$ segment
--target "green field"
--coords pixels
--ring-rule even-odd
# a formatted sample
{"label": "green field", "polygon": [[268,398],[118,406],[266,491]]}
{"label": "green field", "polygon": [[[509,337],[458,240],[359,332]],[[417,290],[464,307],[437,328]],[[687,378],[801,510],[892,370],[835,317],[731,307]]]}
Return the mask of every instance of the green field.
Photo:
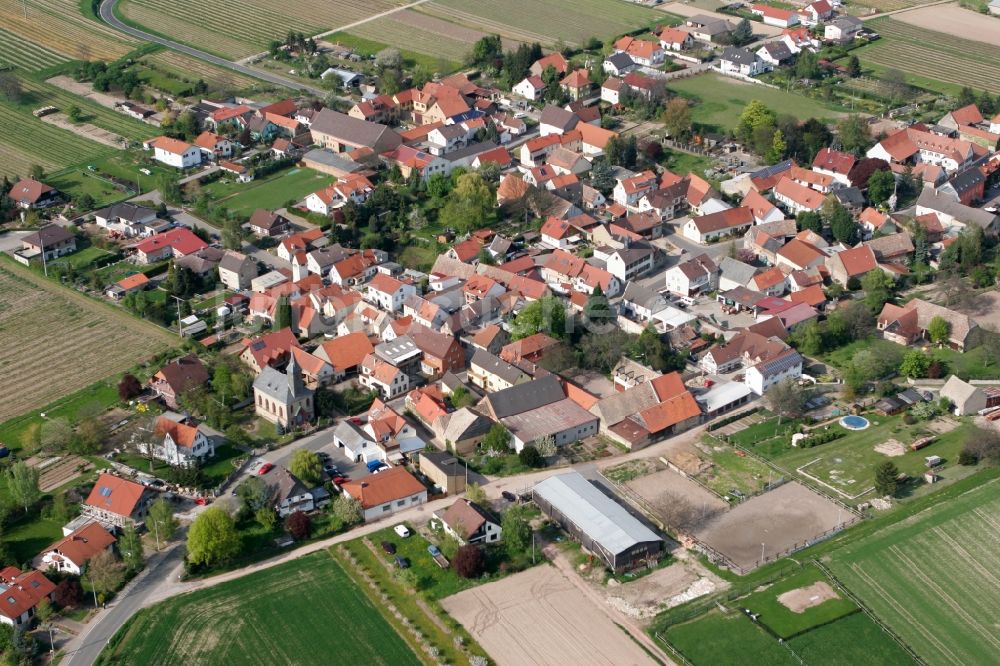
{"label": "green field", "polygon": [[736,449],[711,437],[705,437],[699,447],[699,455],[714,463],[711,469],[695,476],[696,479],[721,495],[728,495],[733,489],[746,495],[750,495],[760,491],[769,478],[777,476],[769,467],[752,456],[738,455]]}
{"label": "green field", "polygon": [[330,184],[335,180],[332,176],[308,169],[295,168],[270,175],[266,178],[248,183],[239,183],[225,178],[205,186],[201,191],[208,192],[215,198],[215,202],[235,212],[248,216],[258,208],[274,209],[284,207],[288,201],[298,201],[310,194]]}
{"label": "green field", "polygon": [[748,664],[765,664],[769,666],[798,666],[798,662],[791,653],[742,612],[734,610],[726,616],[715,610],[694,621],[672,626],[666,632],[666,637],[694,666],[744,666]]}
{"label": "green field", "polygon": [[[470,50],[475,40],[468,41],[453,37],[449,34],[438,32],[407,22],[407,12],[402,12],[368,22],[351,30],[350,33],[375,42],[384,40],[405,46],[412,60],[415,53],[424,59],[441,60],[456,64],[461,63]],[[460,29],[453,24],[445,23],[445,27],[454,27],[456,34]],[[481,37],[481,33],[473,33]],[[399,36],[398,40],[392,36]],[[427,17],[418,17],[419,20]]]}
{"label": "green field", "polygon": [[867,616],[859,612],[812,630],[789,641],[788,645],[806,664],[828,666],[911,666],[916,662],[887,634]]}
{"label": "green field", "polygon": [[1000,552],[996,547],[1000,534],[1000,482],[992,481],[946,503],[942,503],[860,541],[852,543],[833,553],[831,567],[838,578],[929,663],[962,665],[994,663],[1000,651],[1000,577]]}
{"label": "green field", "polygon": [[[378,34],[373,38],[362,35],[371,33],[362,29],[370,24],[366,24],[350,32],[339,32],[329,35],[326,39],[331,42],[350,48],[360,55],[373,55],[384,49],[389,48],[389,44],[378,40],[379,37],[384,38],[385,34]],[[463,56],[450,60],[446,58],[441,54],[431,54],[420,52],[412,47],[399,50],[405,66],[409,67],[420,66],[431,72],[447,73],[456,69]],[[452,44],[451,53],[458,53]]]}
{"label": "green field", "polygon": [[[906,73],[910,83],[923,87],[925,78],[945,85],[930,86],[954,92],[962,86],[969,86],[977,90],[987,90],[994,94],[1000,92],[1000,45],[970,40],[915,26],[887,17],[871,20],[866,25],[878,31],[883,38],[854,52],[864,65],[873,65],[879,74],[889,67]],[[997,20],[985,16],[982,20]]]}
{"label": "green field", "polygon": [[781,580],[767,588],[739,601],[739,606],[747,608],[760,615],[759,621],[764,624],[776,634],[786,639],[805,632],[817,626],[827,624],[847,615],[857,612],[858,608],[853,602],[845,598],[829,599],[800,613],[794,612],[780,602],[777,597],[787,592],[809,586],[818,582],[828,582],[822,572],[814,566],[806,566],[799,572]]}
{"label": "green field", "polygon": [[421,663],[376,607],[325,550],[247,576],[175,598],[143,610],[115,636],[97,663],[167,664],[323,664],[336,663],[404,665]]}
{"label": "green field", "polygon": [[733,129],[737,126],[740,114],[747,103],[758,99],[778,114],[789,114],[803,120],[811,118],[832,119],[845,115],[843,110],[797,94],[741,81],[715,73],[708,73],[668,82],[670,90],[697,102],[692,111],[693,121],[697,124],[723,130]]}
{"label": "green field", "polygon": [[551,47],[560,40],[566,44],[580,46],[591,36],[605,41],[640,28],[657,25],[677,24],[676,16],[619,0],[547,0],[540,2],[529,0],[494,0],[490,2],[479,2],[475,0],[435,0],[413,8],[417,12],[430,15],[490,34],[498,34],[508,39],[525,42],[537,42]]}
{"label": "green field", "polygon": [[327,0],[323,2],[308,0],[289,0],[278,5],[264,0],[249,0],[239,3],[238,11],[228,0],[128,0],[119,4],[117,13],[123,19],[179,41],[191,44],[227,58],[237,59],[267,50],[270,41],[284,39],[289,30],[312,35],[360,20],[405,3],[388,0]]}

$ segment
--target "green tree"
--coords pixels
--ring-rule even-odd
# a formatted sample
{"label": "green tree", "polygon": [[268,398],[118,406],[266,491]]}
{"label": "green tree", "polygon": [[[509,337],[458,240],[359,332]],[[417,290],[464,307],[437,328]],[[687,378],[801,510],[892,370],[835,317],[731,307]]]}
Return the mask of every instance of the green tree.
{"label": "green tree", "polygon": [[667,103],[661,118],[668,135],[674,139],[682,139],[690,134],[692,127],[692,121],[691,108],[689,102],[684,98],[679,96],[675,96]]}
{"label": "green tree", "polygon": [[278,299],[275,308],[274,324],[273,325],[274,330],[280,330],[292,326],[292,315],[290,302],[287,294],[282,294]]}
{"label": "green tree", "polygon": [[300,448],[293,453],[289,466],[289,471],[309,486],[313,487],[321,483],[322,479],[322,463],[317,453],[304,448]]}
{"label": "green tree", "polygon": [[861,279],[861,286],[865,293],[865,302],[873,313],[880,312],[884,305],[892,296],[892,290],[894,286],[894,280],[882,270],[876,269],[868,272]]}
{"label": "green tree", "polygon": [[100,450],[107,438],[109,433],[109,429],[103,420],[94,416],[89,416],[80,420],[76,429],[74,450],[79,453],[94,453]]}
{"label": "green tree", "polygon": [[860,115],[852,114],[841,120],[837,126],[837,135],[843,150],[858,155],[863,154],[869,147],[871,143],[870,130],[866,119]]}
{"label": "green tree", "polygon": [[529,444],[524,446],[518,454],[519,461],[523,464],[531,468],[538,468],[546,466],[544,458],[533,444]]}
{"label": "green tree", "polygon": [[125,566],[113,552],[105,550],[99,553],[88,562],[86,572],[86,577],[96,591],[100,594],[105,596],[117,590],[125,580]]}
{"label": "green tree", "polygon": [[818,212],[812,211],[804,211],[799,213],[796,219],[799,230],[810,230],[820,234],[823,230],[823,221],[821,216]]}
{"label": "green tree", "polygon": [[123,528],[122,533],[117,545],[127,569],[133,572],[138,571],[142,568],[144,559],[143,547],[140,535],[134,525],[130,524]]}
{"label": "green tree", "polygon": [[856,78],[860,76],[862,72],[860,62],[856,55],[851,55],[848,61],[847,67],[848,75],[852,78]]}
{"label": "green tree", "polygon": [[601,159],[594,160],[594,162],[590,172],[591,186],[605,194],[611,192],[615,185],[615,180],[612,168],[608,161]]}
{"label": "green tree", "polygon": [[169,502],[161,497],[152,503],[148,512],[148,528],[157,538],[165,541],[171,539],[176,532],[178,525],[174,515],[174,511]]}
{"label": "green tree", "polygon": [[557,447],[555,439],[553,435],[548,435],[534,442],[534,445],[540,455],[544,458],[548,458],[555,455],[557,451]]}
{"label": "green tree", "polygon": [[918,379],[926,377],[931,360],[927,355],[918,350],[910,350],[905,355],[899,369],[900,374],[910,378]]}
{"label": "green tree", "polygon": [[241,541],[232,518],[221,507],[211,506],[200,513],[190,527],[187,543],[187,560],[194,565],[214,565],[227,562],[238,554],[241,546]]}
{"label": "green tree", "polygon": [[354,498],[346,493],[341,493],[332,504],[332,513],[336,517],[345,525],[352,525],[361,522],[362,518],[362,508],[360,503]]}
{"label": "green tree", "polygon": [[442,225],[453,228],[462,233],[481,228],[490,223],[494,216],[495,194],[489,183],[478,173],[466,173],[459,176],[457,181],[439,215],[439,219]]}
{"label": "green tree", "polygon": [[761,128],[773,128],[776,119],[774,113],[766,106],[758,100],[751,100],[744,108],[738,121],[737,132],[740,138],[745,142],[752,142],[755,133]]}
{"label": "green tree", "polygon": [[456,409],[460,409],[474,404],[475,400],[472,394],[463,386],[458,386],[453,389],[449,395],[449,400],[452,406]]}
{"label": "green tree", "polygon": [[68,448],[72,442],[74,434],[68,420],[62,417],[48,419],[42,423],[40,433],[42,446],[47,449],[58,451],[64,450]]}
{"label": "green tree", "polygon": [[776,163],[782,160],[787,149],[787,144],[784,138],[783,132],[779,129],[774,132],[771,147],[766,156],[766,160],[771,163]]}
{"label": "green tree", "polygon": [[510,448],[510,434],[506,427],[498,423],[493,425],[481,441],[481,447],[486,451],[500,453],[507,453]]}
{"label": "green tree", "polygon": [[899,471],[895,464],[891,461],[884,461],[876,466],[874,471],[875,477],[875,488],[877,493],[881,496],[894,496],[898,489],[898,481]]}
{"label": "green tree", "polygon": [[947,320],[940,316],[934,316],[928,324],[927,332],[932,342],[940,345],[948,342],[950,334],[950,324]]}
{"label": "green tree", "polygon": [[806,402],[810,397],[807,391],[803,391],[794,380],[788,379],[770,387],[765,395],[769,408],[779,416],[779,425],[782,418],[799,418],[804,414]]}
{"label": "green tree", "polygon": [[608,299],[604,294],[601,285],[597,284],[585,303],[583,314],[585,323],[592,325],[599,326],[610,323],[614,319]]}
{"label": "green tree", "polygon": [[164,174],[160,176],[158,183],[158,189],[164,201],[171,204],[178,204],[182,203],[182,191],[179,184],[179,180],[174,174]]}
{"label": "green tree", "polygon": [[509,556],[516,556],[526,551],[531,546],[532,530],[525,509],[521,506],[510,507],[504,514],[501,523],[504,546]]}
{"label": "green tree", "polygon": [[512,337],[517,340],[542,332],[557,338],[561,338],[565,335],[566,325],[566,313],[562,302],[554,296],[546,296],[523,307],[520,313],[514,318]]}
{"label": "green tree", "polygon": [[895,187],[895,178],[891,171],[884,170],[874,171],[868,181],[868,195],[871,202],[876,205],[885,204],[893,194]]}
{"label": "green tree", "polygon": [[67,116],[70,121],[75,124],[80,122],[83,117],[83,113],[80,107],[76,105],[71,105],[67,110]]}
{"label": "green tree", "polygon": [[734,46],[742,46],[753,41],[754,37],[753,28],[749,20],[744,18],[738,22],[736,27],[732,34],[731,39]]}
{"label": "green tree", "polygon": [[222,239],[223,246],[227,249],[241,251],[243,243],[243,230],[242,225],[238,219],[234,218],[228,218],[223,222]]}
{"label": "green tree", "polygon": [[262,507],[255,512],[254,517],[258,524],[268,532],[273,531],[277,525],[278,521],[278,516],[275,510],[270,507]]}
{"label": "green tree", "polygon": [[18,461],[9,467],[5,474],[8,492],[13,502],[24,508],[25,514],[41,497],[41,492],[39,488],[39,480],[40,474],[37,468],[29,466],[25,461]]}
{"label": "green tree", "polygon": [[466,499],[475,504],[484,505],[488,500],[486,493],[478,483],[470,483],[466,488],[465,495]]}
{"label": "green tree", "polygon": [[858,234],[858,226],[850,212],[844,206],[838,202],[834,200],[833,212],[829,219],[830,228],[836,240],[847,244],[851,244],[855,241]]}
{"label": "green tree", "polygon": [[263,508],[270,508],[274,500],[273,489],[260,478],[255,476],[248,478],[239,485],[236,490],[237,497],[241,500],[246,511],[252,514]]}

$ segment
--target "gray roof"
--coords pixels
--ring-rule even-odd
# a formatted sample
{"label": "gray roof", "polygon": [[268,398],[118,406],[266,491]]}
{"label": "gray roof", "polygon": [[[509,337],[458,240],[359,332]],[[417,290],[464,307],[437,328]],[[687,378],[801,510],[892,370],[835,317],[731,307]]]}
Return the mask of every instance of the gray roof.
{"label": "gray roof", "polygon": [[648,382],[644,382],[623,392],[617,392],[603,398],[593,405],[589,411],[600,419],[604,427],[609,427],[621,422],[627,417],[653,406],[660,402],[653,386]]}
{"label": "gray roof", "polygon": [[422,468],[425,461],[450,476],[466,475],[466,468],[462,461],[454,454],[444,451],[423,451],[419,453],[420,464]]}
{"label": "gray roof", "polygon": [[420,354],[420,350],[413,340],[407,335],[403,335],[391,341],[381,343],[374,348],[375,354],[387,362],[394,365],[402,361]]}
{"label": "gray roof", "polygon": [[579,121],[578,117],[573,113],[567,110],[554,105],[548,105],[544,108],[540,118],[540,124],[545,124],[560,128],[565,131],[571,130]]}
{"label": "gray roof", "polygon": [[756,273],[756,268],[731,257],[725,256],[720,263],[721,277],[745,286]]}
{"label": "gray roof", "polygon": [[444,154],[440,156],[444,161],[452,162],[481,154],[493,150],[499,146],[494,143],[486,141],[472,144],[464,147]]}
{"label": "gray roof", "polygon": [[622,302],[630,302],[648,309],[654,313],[666,308],[668,304],[667,299],[652,288],[644,286],[640,283],[635,281],[629,281],[626,286],[622,298]]}
{"label": "gray roof", "polygon": [[344,443],[345,446],[353,451],[358,451],[366,444],[371,444],[375,441],[364,431],[358,426],[346,419],[339,422],[334,429],[333,434],[336,439]]}
{"label": "gray roof", "polygon": [[261,372],[254,381],[253,385],[254,389],[285,405],[291,404],[299,397],[312,394],[312,391],[304,386],[299,368],[294,355],[290,355],[288,366],[283,373],[270,366],[265,366]]}
{"label": "gray roof", "polygon": [[445,441],[458,442],[486,434],[493,425],[492,421],[478,412],[466,407],[446,415],[438,420],[447,418],[447,422],[439,427],[436,422],[435,429],[440,431],[440,435]]}
{"label": "gray roof", "polygon": [[978,387],[965,382],[955,375],[951,375],[942,388],[940,392],[941,397],[947,398],[960,407],[964,406],[965,402],[982,389]]}
{"label": "gray roof", "polygon": [[390,128],[384,125],[355,118],[328,108],[323,108],[315,117],[310,127],[311,132],[330,135],[352,145],[365,146],[378,150],[391,150],[402,143],[401,137]]}
{"label": "gray roof", "polygon": [[303,156],[303,160],[309,160],[321,165],[330,167],[346,173],[352,173],[365,170],[369,167],[341,156],[329,149],[312,149]]}
{"label": "gray roof", "polygon": [[625,52],[618,52],[606,57],[605,62],[610,64],[618,70],[621,70],[630,67],[634,67],[635,64],[631,57]]}
{"label": "gray roof", "polygon": [[231,250],[225,252],[219,263],[219,270],[228,270],[237,273],[241,273],[246,266],[252,266],[256,269],[256,261],[241,253]]}
{"label": "gray roof", "polygon": [[513,385],[524,378],[528,378],[526,374],[516,367],[504,361],[498,357],[482,349],[477,349],[473,355],[470,365],[475,365]]}
{"label": "gray roof", "polygon": [[860,27],[864,24],[861,20],[855,17],[847,15],[842,15],[830,23],[842,29],[854,27]]}
{"label": "gray roof", "polygon": [[609,553],[616,555],[642,543],[663,541],[660,537],[630,514],[624,507],[607,496],[580,474],[576,472],[553,476],[535,485],[533,495],[540,497],[580,530]]}
{"label": "gray roof", "polygon": [[49,246],[67,241],[73,239],[74,235],[62,227],[54,224],[50,224],[22,238],[22,242],[40,247]]}
{"label": "gray roof", "polygon": [[922,207],[943,213],[963,223],[973,224],[986,230],[997,221],[997,215],[993,214],[981,209],[965,206],[950,195],[937,193],[924,187],[916,202],[917,207]]}
{"label": "gray roof", "polygon": [[115,204],[109,207],[94,211],[94,216],[112,220],[121,219],[132,222],[136,222],[140,220],[144,220],[150,217],[155,217],[156,211],[150,208],[126,202]]}
{"label": "gray roof", "polygon": [[773,59],[781,61],[792,57],[792,53],[787,45],[784,41],[774,41],[763,44],[763,47]]}
{"label": "gray roof", "polygon": [[539,379],[521,384],[496,392],[488,394],[486,398],[496,418],[501,419],[528,411],[562,400],[566,397],[558,376],[554,375],[548,375]]}
{"label": "gray roof", "polygon": [[264,481],[274,494],[275,501],[280,503],[292,497],[300,496],[306,494],[309,490],[305,484],[293,474],[284,467],[278,466],[273,473],[264,477]]}
{"label": "gray roof", "polygon": [[735,63],[739,65],[753,66],[758,58],[755,53],[750,52],[748,49],[743,48],[727,47],[722,54],[721,60]]}
{"label": "gray roof", "polygon": [[834,195],[841,204],[848,206],[854,205],[857,206],[863,206],[865,202],[864,196],[859,188],[852,186],[853,187],[840,188],[833,190]]}

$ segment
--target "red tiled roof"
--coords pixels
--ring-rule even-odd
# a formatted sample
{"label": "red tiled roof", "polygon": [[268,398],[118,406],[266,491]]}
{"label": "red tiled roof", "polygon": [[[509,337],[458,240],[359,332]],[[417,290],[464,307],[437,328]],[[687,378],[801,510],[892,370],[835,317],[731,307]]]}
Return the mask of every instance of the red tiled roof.
{"label": "red tiled roof", "polygon": [[835,255],[843,265],[848,277],[853,277],[862,275],[876,268],[878,264],[874,253],[870,247],[863,245],[858,247],[843,251]]}
{"label": "red tiled roof", "polygon": [[130,517],[136,509],[146,489],[143,485],[110,474],[102,473],[98,478],[85,504],[124,517]]}
{"label": "red tiled roof", "polygon": [[116,542],[116,538],[112,535],[98,522],[90,522],[47,547],[43,552],[56,551],[64,557],[80,567],[96,555]]}
{"label": "red tiled roof", "polygon": [[423,484],[402,467],[396,467],[374,475],[369,475],[361,479],[348,481],[343,486],[343,490],[359,501],[364,509],[370,509],[397,500],[407,498],[426,490]]}
{"label": "red tiled roof", "polygon": [[136,250],[144,254],[149,254],[168,246],[172,248],[175,254],[186,256],[207,247],[206,243],[189,230],[184,228],[176,228],[165,233],[152,236],[135,245]]}

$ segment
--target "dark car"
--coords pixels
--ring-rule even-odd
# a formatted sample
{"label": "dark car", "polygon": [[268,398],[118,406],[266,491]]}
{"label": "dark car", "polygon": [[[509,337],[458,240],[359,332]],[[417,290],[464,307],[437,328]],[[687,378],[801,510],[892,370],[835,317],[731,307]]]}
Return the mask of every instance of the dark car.
{"label": "dark car", "polygon": [[328,463],[323,466],[323,470],[328,476],[332,477],[341,476],[340,470],[336,465],[331,463]]}
{"label": "dark car", "polygon": [[392,555],[396,553],[396,546],[392,542],[386,541],[382,541],[381,544],[382,549],[388,554]]}
{"label": "dark car", "polygon": [[410,567],[410,563],[408,559],[404,557],[396,555],[395,559],[395,563],[398,568],[402,569],[406,569]]}
{"label": "dark car", "polygon": [[508,491],[502,491],[501,495],[503,499],[509,502],[513,503],[517,501],[517,497],[512,493]]}

